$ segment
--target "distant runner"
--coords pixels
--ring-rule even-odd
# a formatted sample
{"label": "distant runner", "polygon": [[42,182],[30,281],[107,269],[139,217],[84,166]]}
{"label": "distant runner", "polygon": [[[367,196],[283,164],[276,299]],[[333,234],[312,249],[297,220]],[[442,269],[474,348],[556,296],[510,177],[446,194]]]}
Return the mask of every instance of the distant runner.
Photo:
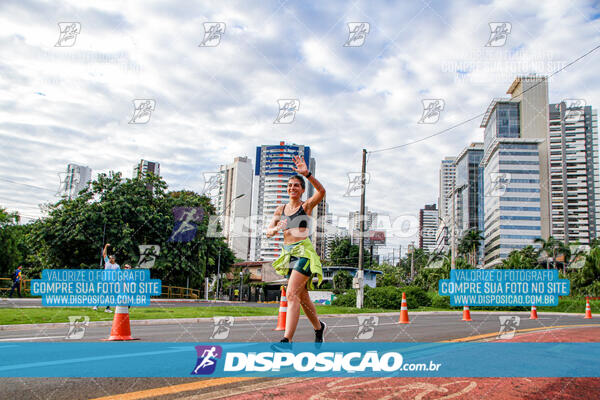
{"label": "distant runner", "polygon": [[[103,251],[103,256],[105,264],[105,270],[119,270],[120,266],[116,263],[116,259],[114,255],[112,255],[108,256],[108,247],[110,247],[110,243],[107,243],[104,248]],[[110,313],[112,313],[112,311],[108,305],[105,310],[105,312]],[[95,306],[94,305],[93,310],[97,310],[98,308],[99,307]]]}
{"label": "distant runner", "polygon": [[17,294],[19,298],[23,296],[21,296],[20,286],[22,275],[22,266],[18,266],[17,270],[14,273],[12,279],[13,277],[13,283],[10,291],[9,298],[10,296],[11,298],[15,288],[17,289]]}

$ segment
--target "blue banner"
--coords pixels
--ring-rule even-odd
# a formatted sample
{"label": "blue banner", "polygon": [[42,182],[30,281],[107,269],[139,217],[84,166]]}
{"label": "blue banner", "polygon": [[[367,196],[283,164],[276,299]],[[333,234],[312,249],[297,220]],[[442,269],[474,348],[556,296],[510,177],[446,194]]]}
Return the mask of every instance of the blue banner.
{"label": "blue banner", "polygon": [[150,343],[132,342],[109,342],[105,343],[7,343],[0,345],[3,356],[0,360],[0,377],[272,377],[533,377],[599,377],[600,343],[360,343],[324,343],[319,346],[314,343],[293,343],[288,349],[274,349],[270,343],[227,343],[223,342],[203,343],[159,342]]}
{"label": "blue banner", "polygon": [[515,270],[511,269],[495,270],[451,270],[450,279],[438,280],[439,296],[450,296],[451,306],[554,306],[558,305],[559,296],[566,296],[570,294],[570,282],[566,279],[559,279],[558,270]]}
{"label": "blue banner", "polygon": [[42,306],[112,306],[116,305],[149,306],[151,296],[159,296],[161,292],[161,281],[157,279],[150,279],[150,271],[145,269],[104,270],[98,269],[83,270],[78,269],[65,269],[61,270],[42,270],[42,279],[31,279],[31,294],[35,296],[42,296]]}

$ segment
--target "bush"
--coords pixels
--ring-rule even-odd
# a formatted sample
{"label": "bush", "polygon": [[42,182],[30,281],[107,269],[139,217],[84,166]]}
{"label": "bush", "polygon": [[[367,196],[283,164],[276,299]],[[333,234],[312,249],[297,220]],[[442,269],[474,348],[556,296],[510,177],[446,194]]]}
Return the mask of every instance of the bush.
{"label": "bush", "polygon": [[333,285],[332,285],[331,281],[323,281],[321,285],[320,284],[319,289],[324,290],[326,290],[333,289]]}
{"label": "bush", "polygon": [[421,307],[431,306],[431,300],[426,291],[421,288],[417,286],[406,286],[399,289],[401,297],[403,291],[406,293],[407,302],[407,306],[409,309],[413,309]]}
{"label": "bush", "polygon": [[368,290],[365,294],[365,299],[364,303],[366,308],[391,309],[398,309],[401,307],[402,293],[398,288],[390,286],[378,287]]}
{"label": "bush", "polygon": [[438,308],[443,308],[445,309],[450,308],[450,297],[448,296],[441,296],[438,294],[434,292],[429,292],[431,303],[432,306]]}
{"label": "bush", "polygon": [[336,273],[333,277],[333,286],[337,289],[345,290],[346,289],[351,289],[352,285],[353,277],[350,273],[344,270],[341,270]]}
{"label": "bush", "polygon": [[356,307],[356,291],[354,290],[349,290],[345,292],[345,293],[337,295],[336,296],[332,303],[332,305],[336,306],[351,307]]}

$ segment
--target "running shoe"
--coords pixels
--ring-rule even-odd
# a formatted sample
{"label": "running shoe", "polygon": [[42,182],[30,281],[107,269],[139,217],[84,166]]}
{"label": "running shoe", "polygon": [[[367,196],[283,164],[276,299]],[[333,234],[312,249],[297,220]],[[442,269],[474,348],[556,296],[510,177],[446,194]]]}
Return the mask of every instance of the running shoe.
{"label": "running shoe", "polygon": [[327,324],[322,321],[320,321],[321,325],[321,327],[319,330],[315,330],[315,342],[318,343],[323,343],[324,341],[324,335],[327,328]]}

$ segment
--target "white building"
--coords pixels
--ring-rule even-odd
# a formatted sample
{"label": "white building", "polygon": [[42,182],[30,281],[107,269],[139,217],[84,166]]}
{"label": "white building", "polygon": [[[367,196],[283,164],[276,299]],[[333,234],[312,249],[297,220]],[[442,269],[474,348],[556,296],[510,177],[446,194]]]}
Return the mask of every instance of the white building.
{"label": "white building", "polygon": [[[133,177],[139,179],[143,179],[147,173],[151,173],[156,176],[160,176],[160,163],[141,159],[139,163],[134,167],[133,172]],[[147,184],[146,186],[148,190],[153,190],[153,184]]]}
{"label": "white building", "polygon": [[549,105],[550,177],[551,181],[552,211],[552,234],[554,238],[565,243],[572,243],[578,241],[582,244],[587,245],[598,236],[600,217],[600,186],[599,177],[597,113],[589,106],[580,106],[568,108],[565,102]]}
{"label": "white building", "polygon": [[[351,243],[354,245],[359,245],[360,235],[360,224],[361,220],[360,215],[360,211],[356,211],[354,212],[350,212],[348,218],[348,231],[351,232]],[[377,218],[378,214],[368,210],[368,207],[365,207],[365,222],[364,229],[366,233],[370,230],[374,230],[377,226]]]}
{"label": "white building", "polygon": [[88,187],[91,177],[92,171],[90,167],[74,164],[68,164],[65,178],[62,182],[60,191],[62,194],[70,199],[76,197],[80,191]]}
{"label": "white building", "polygon": [[248,229],[250,226],[250,217],[252,197],[252,186],[253,174],[252,161],[246,157],[236,157],[233,163],[226,165],[221,165],[219,171],[221,175],[219,181],[219,188],[216,206],[223,232],[229,246],[233,251],[236,257],[245,260],[249,259],[250,243],[250,233]]}
{"label": "white building", "polygon": [[423,209],[420,210],[419,215],[419,248],[429,250],[427,251],[432,251],[436,250],[436,233],[438,225],[438,211],[435,203],[431,205],[425,205]]}
{"label": "white building", "polygon": [[444,251],[448,248],[449,244],[450,226],[452,222],[452,192],[454,187],[456,171],[455,160],[456,162],[456,157],[447,156],[442,160],[439,173],[439,190],[438,207],[439,205],[438,215],[441,220],[438,224],[435,240],[436,242],[436,249],[440,251]]}
{"label": "white building", "polygon": [[146,173],[150,172],[157,176],[160,176],[160,164],[157,162],[150,161],[142,159],[133,169],[133,177],[135,178],[142,179]]}
{"label": "white building", "polygon": [[[252,215],[258,216],[251,240],[251,258],[258,260],[273,261],[279,256],[283,242],[283,232],[271,238],[266,238],[266,228],[272,219],[276,208],[280,205],[288,203],[289,198],[287,191],[287,183],[289,178],[296,174],[292,168],[294,166],[293,157],[299,155],[303,156],[309,167],[310,172],[315,174],[315,162],[311,157],[310,147],[302,145],[290,144],[286,145],[284,141],[277,145],[263,145],[256,148],[256,158],[254,174],[252,208]],[[309,182],[305,180],[307,186],[303,200],[310,196],[314,190]]]}
{"label": "white building", "polygon": [[518,77],[507,92],[513,96],[509,99],[497,99],[492,101],[482,121],[481,127],[485,129],[484,136],[485,153],[482,162],[484,169],[484,207],[485,267],[494,267],[507,257],[511,251],[521,249],[528,245],[538,246],[534,243],[535,238],[544,237],[543,224],[549,221],[549,213],[544,217],[545,208],[549,202],[542,199],[549,190],[542,190],[545,179],[542,165],[547,162],[546,141],[548,122],[548,114],[542,111],[548,110],[547,80],[543,77]]}

